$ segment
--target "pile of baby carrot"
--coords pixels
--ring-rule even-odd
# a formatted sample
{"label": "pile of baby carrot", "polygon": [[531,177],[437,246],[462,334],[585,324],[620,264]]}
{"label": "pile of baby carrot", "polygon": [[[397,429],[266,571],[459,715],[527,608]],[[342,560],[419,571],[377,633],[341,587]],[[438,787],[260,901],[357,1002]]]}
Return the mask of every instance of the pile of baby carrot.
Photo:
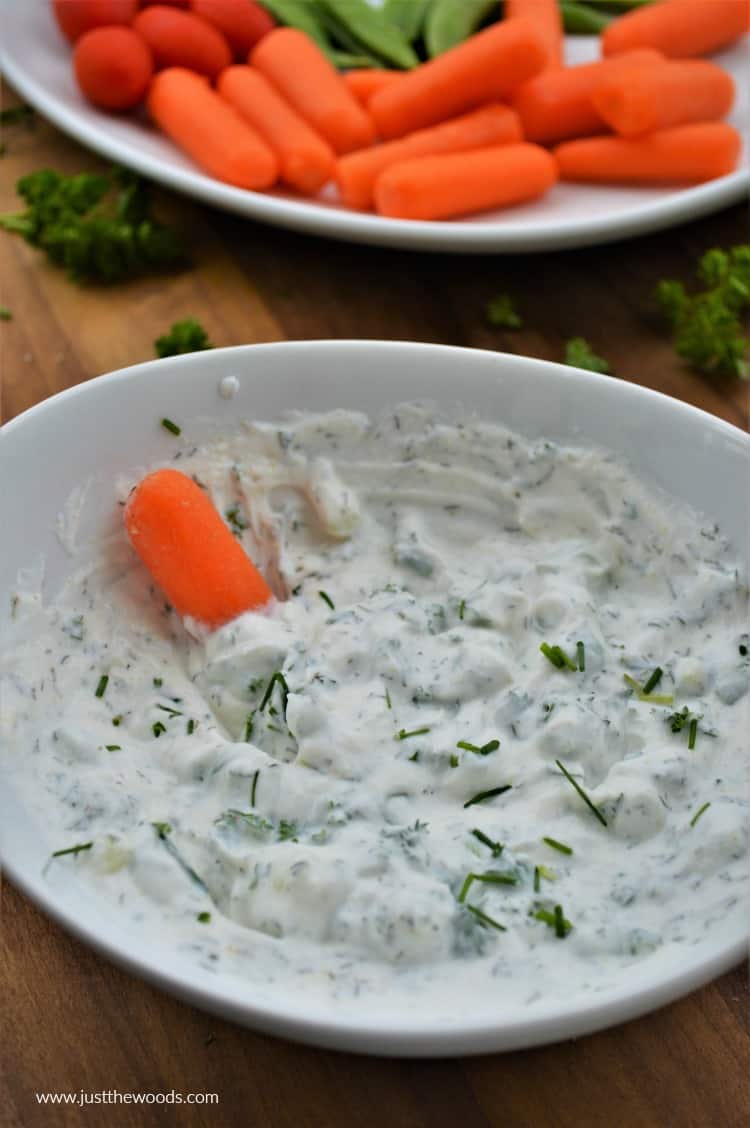
{"label": "pile of baby carrot", "polygon": [[139,6],[139,0],[53,0],[58,21],[74,44],[74,70],[83,93],[97,106],[122,112],[144,101],[155,124],[212,177],[243,189],[266,190],[279,182],[312,197],[333,181],[344,206],[404,219],[438,220],[539,198],[559,180],[636,185],[695,184],[727,174],[735,168],[742,148],[739,133],[723,120],[733,105],[734,81],[718,65],[700,58],[737,40],[750,28],[750,0],[663,0],[633,9],[610,23],[601,35],[602,60],[569,68],[563,65],[563,33],[558,0],[505,0],[503,19],[408,71],[364,69],[339,73],[316,41],[297,27],[280,27],[256,0],[180,0]]}

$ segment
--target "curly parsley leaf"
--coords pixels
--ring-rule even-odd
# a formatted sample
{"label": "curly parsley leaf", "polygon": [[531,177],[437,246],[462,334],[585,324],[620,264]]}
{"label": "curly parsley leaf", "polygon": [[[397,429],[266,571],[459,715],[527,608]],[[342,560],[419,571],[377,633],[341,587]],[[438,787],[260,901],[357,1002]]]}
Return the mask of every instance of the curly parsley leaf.
{"label": "curly parsley leaf", "polygon": [[603,358],[594,353],[589,343],[583,337],[575,337],[568,340],[565,345],[564,364],[603,374],[609,374],[611,370],[609,363]]}
{"label": "curly parsley leaf", "polygon": [[195,318],[187,318],[182,320],[175,322],[167,333],[159,337],[154,343],[156,355],[160,358],[210,349],[213,347],[203,326]]}

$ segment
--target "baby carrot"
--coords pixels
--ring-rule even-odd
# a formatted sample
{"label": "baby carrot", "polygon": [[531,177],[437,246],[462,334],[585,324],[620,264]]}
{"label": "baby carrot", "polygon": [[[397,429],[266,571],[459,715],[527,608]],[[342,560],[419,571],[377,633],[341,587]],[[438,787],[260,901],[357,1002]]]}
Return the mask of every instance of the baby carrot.
{"label": "baby carrot", "polygon": [[563,49],[564,41],[561,11],[557,0],[505,0],[504,17],[512,19],[522,17],[527,17],[535,22],[543,36],[548,55],[548,67],[563,66]]}
{"label": "baby carrot", "polygon": [[399,80],[401,72],[374,68],[364,68],[347,72],[343,75],[343,79],[350,91],[363,106],[367,106],[371,97],[381,89]]}
{"label": "baby carrot", "polygon": [[612,184],[647,185],[695,184],[728,174],[736,167],[741,147],[740,134],[731,126],[720,121],[685,125],[659,131],[637,138],[601,137],[578,140],[561,144],[554,151],[562,180]]}
{"label": "baby carrot", "polygon": [[157,67],[184,67],[212,78],[232,62],[231,52],[224,36],[212,25],[189,12],[163,5],[157,5],[141,10],[133,22],[133,28],[147,43],[154,57]]}
{"label": "baby carrot", "polygon": [[254,0],[191,0],[190,7],[194,14],[216,27],[225,37],[232,51],[244,60],[251,49],[261,38],[276,26],[275,20]]}
{"label": "baby carrot", "polygon": [[656,64],[664,59],[658,51],[644,48],[610,59],[571,67],[546,70],[522,84],[513,97],[512,104],[520,116],[525,138],[541,144],[548,144],[606,131],[606,125],[592,103],[592,93],[609,76],[630,74],[632,68]]}
{"label": "baby carrot", "polygon": [[437,220],[510,205],[536,198],[552,187],[558,178],[555,160],[546,150],[536,145],[522,143],[443,155],[421,157],[392,165],[381,174],[375,185],[375,207],[381,215],[406,219]]}
{"label": "baby carrot", "polygon": [[629,137],[692,122],[722,119],[730,111],[734,98],[734,82],[730,75],[717,65],[705,60],[677,60],[665,62],[652,68],[644,67],[633,73],[605,78],[592,95],[593,106],[606,123],[620,135]]}
{"label": "baby carrot", "polygon": [[462,151],[522,141],[522,134],[518,116],[505,105],[489,105],[448,122],[408,135],[403,138],[344,156],[337,161],[336,178],[342,202],[348,207],[362,209],[372,207],[375,183],[382,172],[393,164],[420,156]]}
{"label": "baby carrot", "polygon": [[131,493],[124,510],[124,521],[131,545],[179,615],[192,617],[209,628],[215,629],[246,611],[262,606],[274,598],[271,590],[217,511],[207,494],[188,476],[174,469],[160,469],[146,476]]}
{"label": "baby carrot", "polygon": [[335,159],[332,149],[283,98],[260,72],[248,66],[238,65],[224,69],[218,80],[217,91],[263,137],[279,159],[281,179],[305,194],[315,194],[333,174]]}
{"label": "baby carrot", "polygon": [[544,37],[532,20],[518,19],[501,21],[415,69],[400,76],[397,82],[381,90],[371,98],[368,108],[383,139],[392,139],[458,115],[490,101],[504,100],[522,83],[544,68],[548,57]]}
{"label": "baby carrot", "polygon": [[241,188],[260,189],[271,187],[278,174],[278,160],[265,142],[240,116],[238,112],[213,91],[205,79],[191,71],[181,68],[169,68],[155,75],[149,92],[148,109],[156,124],[181,148],[209,173],[218,179]]}
{"label": "baby carrot", "polygon": [[280,93],[309,124],[326,139],[337,153],[344,153],[372,144],[375,138],[374,128],[368,115],[352,94],[341,77],[315,43],[304,33],[289,26],[272,31],[264,37],[251,53],[250,62],[277,88]]}
{"label": "baby carrot", "polygon": [[660,0],[660,2],[635,9],[614,20],[602,34],[602,50],[605,57],[638,47],[647,46],[657,48],[669,57],[687,57],[709,54],[739,39],[750,27],[750,0]]}

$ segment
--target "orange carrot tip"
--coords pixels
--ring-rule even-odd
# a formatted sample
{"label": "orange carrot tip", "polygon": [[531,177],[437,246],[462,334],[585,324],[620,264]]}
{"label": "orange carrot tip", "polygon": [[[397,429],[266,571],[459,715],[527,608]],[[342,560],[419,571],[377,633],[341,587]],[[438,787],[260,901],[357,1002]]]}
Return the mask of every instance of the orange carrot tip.
{"label": "orange carrot tip", "polygon": [[668,56],[676,58],[698,56],[712,53],[742,37],[749,27],[750,0],[660,0],[660,2],[636,8],[613,21],[602,34],[602,49],[605,56],[613,55],[638,47],[650,46],[658,49]]}
{"label": "orange carrot tip", "polygon": [[420,157],[395,164],[385,170],[377,179],[374,192],[376,208],[381,215],[397,218],[423,220],[438,220],[516,204],[537,198],[554,185],[558,178],[555,160],[546,150],[536,145],[522,143],[450,154]]}
{"label": "orange carrot tip", "polygon": [[737,130],[722,121],[679,126],[634,138],[616,137],[597,137],[562,143],[554,151],[562,180],[609,184],[645,185],[696,184],[729,174],[736,168],[741,149],[741,137]]}
{"label": "orange carrot tip", "polygon": [[563,57],[564,37],[561,10],[557,0],[505,0],[503,14],[505,19],[527,18],[534,22],[543,38],[548,57],[547,68],[561,67],[564,62]]}
{"label": "orange carrot tip", "polygon": [[633,136],[693,122],[720,120],[730,111],[734,98],[734,81],[728,73],[713,63],[701,60],[673,60],[652,68],[642,68],[628,75],[613,75],[603,80],[592,96],[593,105],[604,121],[621,136]]}
{"label": "orange carrot tip", "polygon": [[279,171],[277,158],[264,140],[238,113],[211,88],[205,78],[189,70],[175,67],[159,72],[153,80],[148,97],[148,107],[153,120],[170,138],[212,176],[235,186],[248,189],[266,189],[275,182]]}
{"label": "orange carrot tip", "polygon": [[401,76],[400,72],[389,70],[373,68],[364,68],[347,72],[343,75],[343,79],[349,90],[363,106],[367,106],[370,99],[380,90],[398,81]]}
{"label": "orange carrot tip", "polygon": [[124,520],[130,542],[157,585],[180,615],[191,617],[211,629],[215,629],[241,614],[261,607],[273,599],[273,593],[221,516],[206,493],[188,476],[173,469],[160,469],[146,476],[131,492],[124,511]]}
{"label": "orange carrot tip", "polygon": [[463,151],[522,141],[522,134],[518,115],[508,107],[500,104],[492,104],[437,126],[412,133],[403,138],[346,155],[337,162],[336,179],[342,202],[350,208],[366,209],[372,206],[375,184],[381,173],[392,165],[415,157]]}

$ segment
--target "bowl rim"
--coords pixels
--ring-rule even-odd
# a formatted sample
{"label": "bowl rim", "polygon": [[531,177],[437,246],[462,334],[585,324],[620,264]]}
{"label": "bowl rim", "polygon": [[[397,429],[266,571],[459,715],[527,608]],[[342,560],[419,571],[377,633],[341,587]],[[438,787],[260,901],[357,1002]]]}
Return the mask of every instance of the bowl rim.
{"label": "bowl rim", "polygon": [[[625,986],[590,996],[584,1005],[561,1001],[511,1023],[465,1020],[437,1029],[425,1021],[342,1016],[326,1017],[325,1008],[255,1003],[246,996],[236,998],[228,975],[216,983],[196,968],[190,976],[187,961],[164,962],[159,953],[149,961],[143,949],[136,952],[126,932],[121,939],[95,923],[77,920],[74,909],[49,888],[41,875],[7,852],[4,833],[0,832],[0,869],[39,909],[67,931],[126,971],[200,1008],[264,1032],[323,1047],[364,1053],[411,1057],[465,1056],[530,1047],[590,1033],[649,1012],[704,984],[739,962],[748,952],[747,937],[734,938],[672,974],[641,975],[634,989]],[[426,342],[324,339],[308,341],[285,341],[239,346],[168,358],[167,363],[178,370],[201,369],[210,354],[213,367],[236,366],[239,359],[264,353],[300,354],[373,350],[400,355],[418,352],[451,354],[471,365],[476,357],[497,359],[499,381],[510,366],[531,372],[549,371],[563,379],[609,388],[612,395],[661,403],[739,442],[750,466],[750,436],[740,428],[687,403],[645,387],[541,359]],[[107,383],[131,379],[165,361],[149,360],[77,384],[37,403],[1,426],[0,436],[22,441],[24,429],[44,414],[55,411],[59,403],[94,394]]]}

